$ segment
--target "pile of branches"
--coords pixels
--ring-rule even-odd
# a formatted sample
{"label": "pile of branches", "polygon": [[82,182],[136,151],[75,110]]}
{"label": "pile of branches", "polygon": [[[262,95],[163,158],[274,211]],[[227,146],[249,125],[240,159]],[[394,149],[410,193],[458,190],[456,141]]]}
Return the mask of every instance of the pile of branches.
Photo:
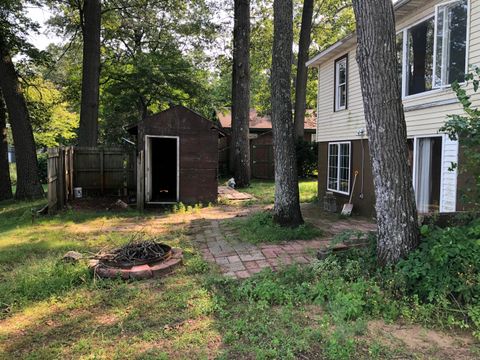
{"label": "pile of branches", "polygon": [[102,253],[96,258],[106,265],[125,267],[136,265],[140,265],[165,260],[171,255],[171,247],[167,245],[151,240],[145,241],[132,241],[123,246],[108,253]]}

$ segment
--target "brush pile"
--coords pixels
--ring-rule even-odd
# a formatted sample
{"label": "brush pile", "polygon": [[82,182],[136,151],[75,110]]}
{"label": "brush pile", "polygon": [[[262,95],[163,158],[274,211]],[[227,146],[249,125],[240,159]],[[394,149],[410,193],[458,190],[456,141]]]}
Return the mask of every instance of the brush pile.
{"label": "brush pile", "polygon": [[145,241],[132,241],[121,247],[113,250],[107,253],[101,253],[96,257],[103,265],[127,268],[138,265],[142,265],[167,260],[171,255],[171,247],[167,245],[151,240]]}

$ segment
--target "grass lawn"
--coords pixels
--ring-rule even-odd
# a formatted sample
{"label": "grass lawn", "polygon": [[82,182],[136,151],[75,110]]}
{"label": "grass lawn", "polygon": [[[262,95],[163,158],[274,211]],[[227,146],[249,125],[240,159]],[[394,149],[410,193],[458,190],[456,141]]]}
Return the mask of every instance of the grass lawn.
{"label": "grass lawn", "polygon": [[[30,208],[43,205],[41,201],[33,203],[0,203],[0,358],[11,359],[254,359],[336,359],[440,358],[450,355],[479,355],[473,342],[462,343],[465,337],[444,335],[450,347],[435,343],[438,333],[409,323],[427,323],[432,320],[432,312],[422,306],[396,300],[377,283],[363,276],[361,260],[341,263],[333,259],[304,267],[289,267],[277,273],[266,270],[252,278],[241,282],[220,276],[218,270],[204,261],[191,240],[189,224],[184,215],[170,214],[168,223],[151,214],[141,215],[133,211],[118,213],[85,211],[81,212],[67,211],[55,216],[32,219]],[[184,266],[168,277],[138,282],[124,282],[116,280],[95,280],[84,262],[77,264],[65,264],[59,260],[66,251],[73,250],[92,255],[103,248],[127,243],[140,230],[172,246],[181,246],[185,252]],[[413,331],[427,342],[421,345],[408,343],[408,338],[415,338]],[[399,328],[393,323],[400,320],[403,327]],[[204,221],[199,214],[197,221]]]}
{"label": "grass lawn", "polygon": [[[249,188],[239,190],[252,194],[257,199],[256,203],[265,204],[269,204],[274,202],[274,194],[275,186],[273,180],[263,180],[253,179]],[[317,200],[317,188],[318,184],[317,180],[307,179],[309,180],[300,180],[299,182],[300,200],[302,203],[307,202],[313,202]]]}
{"label": "grass lawn", "polygon": [[257,244],[262,242],[271,243],[281,242],[291,240],[309,240],[321,236],[323,233],[319,228],[307,223],[293,229],[291,228],[284,228],[275,223],[274,223],[272,215],[270,212],[259,212],[244,218],[229,221],[228,225],[237,231],[241,241]]}

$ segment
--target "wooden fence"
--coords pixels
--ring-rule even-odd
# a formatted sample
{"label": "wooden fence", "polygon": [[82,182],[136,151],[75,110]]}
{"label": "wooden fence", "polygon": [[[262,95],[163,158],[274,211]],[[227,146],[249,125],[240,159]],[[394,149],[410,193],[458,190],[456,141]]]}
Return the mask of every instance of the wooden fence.
{"label": "wooden fence", "polygon": [[64,207],[66,203],[74,198],[74,188],[78,187],[82,188],[83,197],[110,196],[125,196],[136,188],[135,171],[135,153],[119,148],[79,147],[59,147],[48,150],[48,191],[49,211],[54,212]]}

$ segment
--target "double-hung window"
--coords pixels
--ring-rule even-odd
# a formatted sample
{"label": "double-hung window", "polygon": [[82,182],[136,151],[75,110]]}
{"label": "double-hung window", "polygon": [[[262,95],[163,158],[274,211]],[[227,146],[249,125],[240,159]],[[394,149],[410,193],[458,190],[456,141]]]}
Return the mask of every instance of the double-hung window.
{"label": "double-hung window", "polygon": [[347,56],[345,56],[335,61],[335,92],[334,103],[335,111],[345,110],[347,107],[347,87],[348,67]]}
{"label": "double-hung window", "polygon": [[334,143],[329,143],[328,148],[328,163],[327,186],[328,190],[346,194],[348,195],[350,191],[350,166],[351,146],[350,142],[338,142]]}
{"label": "double-hung window", "polygon": [[454,0],[436,6],[434,15],[404,30],[397,35],[397,50],[401,55],[401,62],[403,82],[403,95],[407,96],[422,93],[430,90],[447,86],[456,81],[463,82],[467,68],[468,8],[469,0]]}
{"label": "double-hung window", "polygon": [[453,83],[454,81],[463,82],[465,76],[467,59],[466,58],[467,51],[468,7],[468,0],[459,0],[436,6],[435,51],[434,74],[434,87],[441,87]]}

